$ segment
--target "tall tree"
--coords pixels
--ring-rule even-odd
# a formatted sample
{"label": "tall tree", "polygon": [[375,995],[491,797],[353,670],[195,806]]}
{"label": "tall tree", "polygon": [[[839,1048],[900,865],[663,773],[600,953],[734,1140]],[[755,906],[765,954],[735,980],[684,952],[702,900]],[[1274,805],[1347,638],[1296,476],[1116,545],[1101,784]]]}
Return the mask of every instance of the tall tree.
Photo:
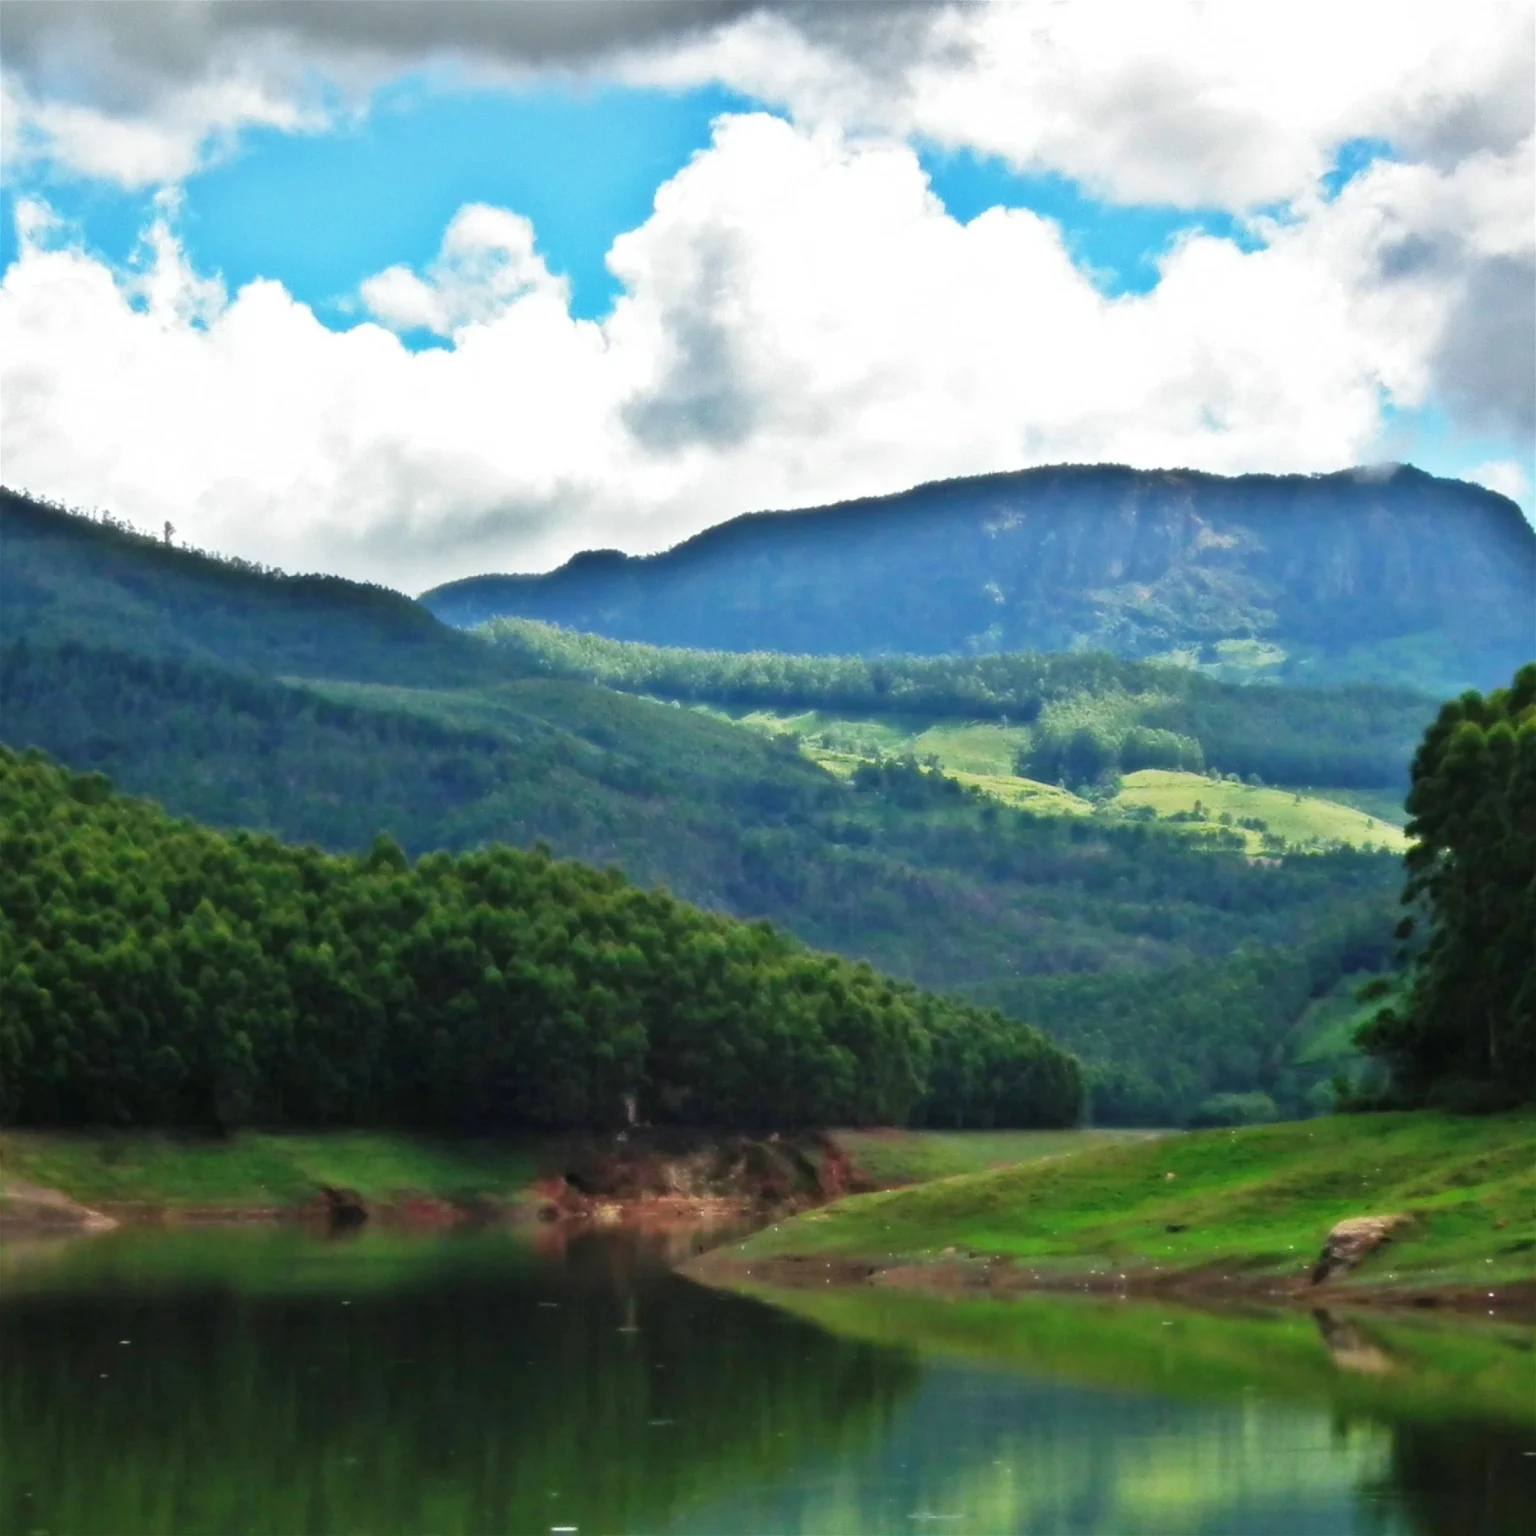
{"label": "tall tree", "polygon": [[1408,852],[1404,901],[1419,910],[1402,924],[1405,938],[1421,918],[1426,931],[1401,996],[1362,1029],[1358,1043],[1390,1064],[1396,1094],[1408,1102],[1497,1103],[1536,1099],[1536,772],[1536,663],[1519,670],[1511,686],[1482,695],[1471,691],[1444,705],[1416,755],[1407,805],[1415,846]]}

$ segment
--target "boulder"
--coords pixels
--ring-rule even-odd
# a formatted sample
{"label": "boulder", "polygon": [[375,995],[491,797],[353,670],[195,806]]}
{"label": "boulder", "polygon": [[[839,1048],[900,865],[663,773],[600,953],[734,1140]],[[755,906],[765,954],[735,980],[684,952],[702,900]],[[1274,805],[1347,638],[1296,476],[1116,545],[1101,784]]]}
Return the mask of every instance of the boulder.
{"label": "boulder", "polygon": [[1331,1229],[1311,1276],[1312,1285],[1321,1284],[1353,1269],[1369,1254],[1389,1240],[1398,1229],[1411,1223],[1412,1218],[1404,1213],[1346,1218]]}

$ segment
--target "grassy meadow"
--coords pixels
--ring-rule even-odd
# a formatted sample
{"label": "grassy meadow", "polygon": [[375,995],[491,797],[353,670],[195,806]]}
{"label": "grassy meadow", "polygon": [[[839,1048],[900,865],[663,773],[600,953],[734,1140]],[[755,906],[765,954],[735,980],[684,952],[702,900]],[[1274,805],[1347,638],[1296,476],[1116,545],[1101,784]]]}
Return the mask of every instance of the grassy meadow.
{"label": "grassy meadow", "polygon": [[1147,769],[1124,775],[1123,788],[1110,804],[1125,811],[1149,807],[1160,820],[1179,814],[1197,816],[1188,825],[1206,830],[1226,824],[1246,833],[1254,849],[1262,845],[1262,831],[1240,826],[1241,821],[1262,821],[1269,832],[1291,845],[1344,845],[1363,848],[1374,847],[1401,854],[1409,844],[1400,827],[1349,805],[1301,792],[1209,778],[1205,775],[1169,770]]}
{"label": "grassy meadow", "polygon": [[[1043,815],[1151,816],[1194,833],[1225,830],[1243,838],[1251,854],[1266,850],[1266,833],[1296,851],[1344,846],[1401,853],[1409,845],[1401,827],[1402,807],[1393,795],[1343,792],[1336,800],[1331,790],[1278,788],[1188,771],[1145,769],[1125,774],[1118,794],[1098,806],[1084,795],[1016,773],[1014,763],[1031,739],[1030,728],[983,721],[937,720],[888,716],[858,719],[815,710],[783,714],[764,709],[728,713],[707,705],[698,710],[768,735],[796,737],[803,755],[844,779],[865,762],[884,756],[907,756],[936,763],[947,776],[1005,805]],[[1094,700],[1100,714],[1108,704]]]}

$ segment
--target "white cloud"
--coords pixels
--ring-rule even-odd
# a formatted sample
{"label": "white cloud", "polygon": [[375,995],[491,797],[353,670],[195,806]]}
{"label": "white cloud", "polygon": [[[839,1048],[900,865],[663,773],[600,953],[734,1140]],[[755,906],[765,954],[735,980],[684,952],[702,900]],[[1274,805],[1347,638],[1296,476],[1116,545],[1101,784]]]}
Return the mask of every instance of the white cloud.
{"label": "white cloud", "polygon": [[[799,121],[883,131],[1000,157],[1019,169],[1059,171],[1120,202],[1248,209],[1307,195],[1345,141],[1374,136],[1390,139],[1408,156],[1445,166],[1478,151],[1507,152],[1531,133],[1536,46],[1531,5],[1524,0],[1349,0],[1296,0],[1284,5],[1244,0],[1009,0],[1005,3],[936,7],[895,28],[881,6],[759,12],[711,35],[632,58],[620,66],[629,78],[678,85],[716,80],[788,109]],[[886,47],[868,46],[884,32]]]}
{"label": "white cloud", "polygon": [[1531,483],[1526,467],[1511,458],[1482,463],[1466,472],[1465,478],[1518,502],[1527,501],[1531,490]]}
{"label": "white cloud", "polygon": [[414,354],[374,322],[334,333],[275,282],[253,282],[232,297],[188,269],[166,215],[149,234],[147,263],[125,275],[59,240],[34,204],[25,213],[35,234],[0,286],[0,445],[7,481],[156,524],[168,516],[191,541],[296,567],[335,569],[413,589],[478,570],[546,567],[587,546],[652,550],[745,509],[807,505],[951,475],[1063,460],[1281,471],[1341,468],[1369,454],[1386,401],[1408,408],[1424,400],[1463,284],[1461,259],[1404,259],[1414,237],[1518,255],[1495,172],[1479,161],[1448,172],[1384,164],[1270,232],[1265,250],[1197,235],[1172,251],[1151,294],[1106,300],[1072,263],[1053,224],[1028,212],[993,210],[962,226],[936,202],[909,147],[804,130],[758,113],[721,119],[713,145],[659,191],[652,217],[616,242],[609,260],[625,291],[605,322],[575,321],[520,216],[477,205],[460,210],[424,273],[395,267],[363,284],[364,302],[393,326],[431,326],[452,344]]}
{"label": "white cloud", "polygon": [[994,0],[993,4],[753,3],[749,0],[625,0],[621,5],[454,3],[413,4],[193,0],[82,5],[66,0],[8,0],[6,64],[8,137],[27,154],[75,172],[138,187],[181,178],[254,124],[306,132],[326,125],[341,100],[359,107],[376,84],[405,72],[451,68],[519,85],[541,72],[677,86],[720,83],[787,109],[799,123],[922,138],[1073,177],[1117,201],[1247,209],[1306,195],[1347,139],[1385,136],[1407,157],[1444,167],[1483,150],[1502,155],[1532,132],[1536,43],[1531,0],[1271,0]]}
{"label": "white cloud", "polygon": [[113,109],[67,97],[32,94],[21,81],[8,82],[4,91],[5,157],[9,175],[32,163],[44,163],[73,174],[135,189],[180,182],[214,157],[231,152],[242,130],[263,126],[289,132],[315,132],[330,124],[332,114],[318,102],[313,84],[241,65],[205,80],[169,86],[149,101]]}
{"label": "white cloud", "polygon": [[482,204],[469,204],[459,210],[446,231],[439,256],[422,278],[405,266],[395,266],[365,280],[359,291],[364,305],[375,318],[399,332],[426,329],[445,337],[493,320],[521,298],[540,293],[566,306],[569,298],[567,281],[552,275],[536,251],[533,226],[524,216]]}

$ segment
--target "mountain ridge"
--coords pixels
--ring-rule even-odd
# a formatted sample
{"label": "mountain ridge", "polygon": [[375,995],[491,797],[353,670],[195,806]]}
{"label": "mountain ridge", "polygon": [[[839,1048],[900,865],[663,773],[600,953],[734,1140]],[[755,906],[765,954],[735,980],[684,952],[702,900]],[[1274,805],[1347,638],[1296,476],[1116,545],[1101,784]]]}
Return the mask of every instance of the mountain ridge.
{"label": "mountain ridge", "polygon": [[1361,679],[1405,683],[1442,694],[1505,675],[1535,648],[1527,610],[1536,585],[1536,534],[1513,501],[1480,487],[1433,477],[1408,467],[1318,475],[1223,477],[1194,471],[1138,471],[1119,466],[1061,466],[936,482],[891,495],[793,511],[749,513],[713,527],[660,554],[630,557],[617,551],[586,551],[545,576],[476,576],[427,590],[420,599],[438,618],[468,628],[496,617],[534,618],[611,637],[660,645],[821,655],[984,654],[997,651],[1103,649],[1124,657],[1164,656],[1215,663],[1234,641],[1266,650],[1262,673],[1289,681]]}

